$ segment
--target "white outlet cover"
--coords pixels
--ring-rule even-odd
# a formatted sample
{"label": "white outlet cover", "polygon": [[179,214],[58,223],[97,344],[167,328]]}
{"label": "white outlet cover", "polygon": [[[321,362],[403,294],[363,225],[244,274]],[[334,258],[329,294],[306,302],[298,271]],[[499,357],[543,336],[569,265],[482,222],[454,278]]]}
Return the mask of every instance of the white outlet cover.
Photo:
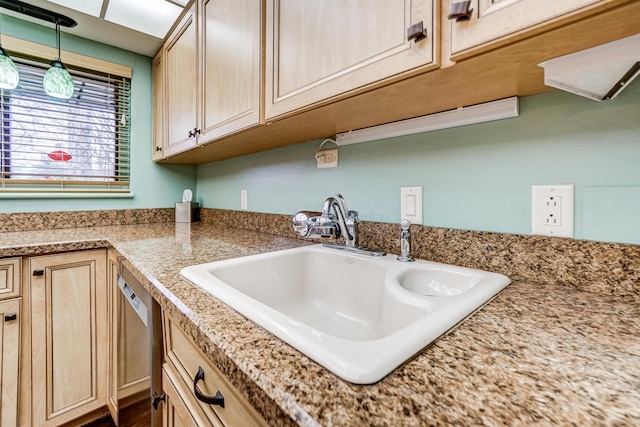
{"label": "white outlet cover", "polygon": [[[532,198],[531,233],[537,235],[574,238],[574,184],[566,185],[532,185]],[[560,198],[560,207],[559,211],[550,210],[545,204],[554,198]],[[544,215],[550,212],[554,212],[558,216],[557,221],[550,222]]]}

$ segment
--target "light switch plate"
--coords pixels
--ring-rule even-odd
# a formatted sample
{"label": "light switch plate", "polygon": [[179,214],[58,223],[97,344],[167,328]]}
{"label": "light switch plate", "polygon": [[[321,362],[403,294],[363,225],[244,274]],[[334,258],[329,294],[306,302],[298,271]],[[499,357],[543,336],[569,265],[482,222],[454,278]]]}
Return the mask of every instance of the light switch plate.
{"label": "light switch plate", "polygon": [[532,185],[532,234],[550,236],[574,238],[574,185]]}
{"label": "light switch plate", "polygon": [[401,220],[407,219],[413,224],[423,224],[423,213],[422,204],[423,194],[421,185],[414,187],[401,187]]}

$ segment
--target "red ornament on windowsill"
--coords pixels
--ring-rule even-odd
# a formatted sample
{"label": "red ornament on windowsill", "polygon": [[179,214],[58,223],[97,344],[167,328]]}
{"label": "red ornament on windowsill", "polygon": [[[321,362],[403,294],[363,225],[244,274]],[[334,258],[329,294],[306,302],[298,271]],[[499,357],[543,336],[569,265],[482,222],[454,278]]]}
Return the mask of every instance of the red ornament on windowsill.
{"label": "red ornament on windowsill", "polygon": [[55,161],[60,161],[64,162],[68,161],[72,159],[72,156],[66,152],[62,150],[57,150],[48,154],[48,157]]}

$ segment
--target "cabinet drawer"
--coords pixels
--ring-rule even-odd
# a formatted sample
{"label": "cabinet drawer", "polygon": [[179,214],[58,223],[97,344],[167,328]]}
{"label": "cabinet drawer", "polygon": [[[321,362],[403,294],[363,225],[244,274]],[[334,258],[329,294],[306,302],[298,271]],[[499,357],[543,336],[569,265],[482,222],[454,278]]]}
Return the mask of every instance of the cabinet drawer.
{"label": "cabinet drawer", "polygon": [[216,424],[218,417],[226,426],[268,426],[266,422],[243,396],[213,364],[169,316],[163,315],[164,326],[166,359],[169,365],[174,367],[177,373],[186,385],[191,397],[186,399],[196,399],[194,391],[194,379],[198,373],[200,366],[204,372],[204,378],[197,383],[199,390],[205,395],[213,397],[219,392],[224,398],[224,407],[208,404],[198,400],[198,404],[209,419],[211,423]]}
{"label": "cabinet drawer", "polygon": [[166,396],[163,412],[163,426],[170,427],[182,426],[183,427],[196,427],[208,425],[210,424],[215,427],[221,427],[220,422],[213,422],[206,417],[196,400],[180,379],[178,374],[175,370],[172,365],[167,363],[163,366],[162,373],[162,379],[163,389]]}
{"label": "cabinet drawer", "polygon": [[20,296],[21,292],[20,277],[20,258],[8,258],[4,259],[0,259],[0,300],[12,298]]}

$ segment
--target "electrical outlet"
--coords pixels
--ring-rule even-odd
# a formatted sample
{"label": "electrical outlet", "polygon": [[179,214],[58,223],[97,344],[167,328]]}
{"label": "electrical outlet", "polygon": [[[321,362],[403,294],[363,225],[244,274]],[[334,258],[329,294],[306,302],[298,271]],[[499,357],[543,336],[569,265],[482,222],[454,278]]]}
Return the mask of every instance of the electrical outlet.
{"label": "electrical outlet", "polygon": [[338,167],[338,149],[329,149],[327,150],[323,150],[316,152],[317,166],[319,168],[333,168]]}
{"label": "electrical outlet", "polygon": [[573,238],[574,234],[574,185],[532,185],[532,234]]}
{"label": "electrical outlet", "polygon": [[542,208],[542,221],[543,225],[548,226],[553,226],[562,227],[562,196],[543,196],[542,199],[543,203]]}

